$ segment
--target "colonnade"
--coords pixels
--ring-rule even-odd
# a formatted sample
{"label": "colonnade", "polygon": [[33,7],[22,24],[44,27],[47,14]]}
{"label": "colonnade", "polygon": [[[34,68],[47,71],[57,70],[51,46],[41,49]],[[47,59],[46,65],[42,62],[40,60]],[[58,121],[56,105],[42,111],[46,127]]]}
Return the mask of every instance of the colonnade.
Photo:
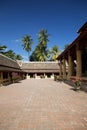
{"label": "colonnade", "polygon": [[[80,50],[78,45],[77,44],[76,51],[76,60],[75,58],[76,62],[74,61],[73,56],[70,52],[66,53],[69,55],[67,55],[67,59],[63,56],[62,58],[58,60],[59,65],[60,69],[59,76],[60,74],[60,78],[61,77],[64,79],[70,79],[72,75],[73,76],[77,76],[75,77],[80,78],[82,75],[82,51]],[[76,63],[76,67],[75,65]],[[68,67],[68,71],[67,69]]]}

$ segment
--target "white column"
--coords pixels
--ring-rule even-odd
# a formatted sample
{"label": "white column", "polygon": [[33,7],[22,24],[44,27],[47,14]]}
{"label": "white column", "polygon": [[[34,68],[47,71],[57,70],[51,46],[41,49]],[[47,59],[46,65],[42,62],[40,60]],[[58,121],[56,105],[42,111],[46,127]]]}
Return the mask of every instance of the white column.
{"label": "white column", "polygon": [[27,72],[26,79],[30,79],[30,74],[29,76]]}

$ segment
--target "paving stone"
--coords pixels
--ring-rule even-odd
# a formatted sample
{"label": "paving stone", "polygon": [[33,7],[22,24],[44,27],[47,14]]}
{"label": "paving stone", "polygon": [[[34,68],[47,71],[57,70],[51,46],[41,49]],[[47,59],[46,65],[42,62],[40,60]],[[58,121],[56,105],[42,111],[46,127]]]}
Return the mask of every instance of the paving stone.
{"label": "paving stone", "polygon": [[70,86],[62,82],[56,82],[51,79],[27,79],[29,80],[24,80],[19,83],[15,83],[7,86],[0,87],[0,130],[87,130],[87,93],[86,93],[82,91],[77,92],[72,90],[71,86]]}

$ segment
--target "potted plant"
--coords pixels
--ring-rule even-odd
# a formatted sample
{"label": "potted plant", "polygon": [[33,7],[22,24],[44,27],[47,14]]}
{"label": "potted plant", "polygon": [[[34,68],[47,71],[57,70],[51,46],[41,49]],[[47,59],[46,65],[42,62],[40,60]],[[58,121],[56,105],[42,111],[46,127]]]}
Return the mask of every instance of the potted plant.
{"label": "potted plant", "polygon": [[75,80],[74,83],[75,85],[74,86],[75,90],[80,90],[81,86],[81,80],[79,79]]}

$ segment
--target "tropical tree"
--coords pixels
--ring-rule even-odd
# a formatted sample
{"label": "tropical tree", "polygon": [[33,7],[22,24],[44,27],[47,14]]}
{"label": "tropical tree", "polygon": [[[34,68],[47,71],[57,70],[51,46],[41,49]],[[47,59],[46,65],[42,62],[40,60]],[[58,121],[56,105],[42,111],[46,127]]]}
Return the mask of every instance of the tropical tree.
{"label": "tropical tree", "polygon": [[4,55],[14,60],[15,60],[15,58],[16,54],[12,51],[14,50],[8,50],[8,51],[4,53]]}
{"label": "tropical tree", "polygon": [[23,58],[21,55],[17,54],[12,50],[8,50],[10,51],[7,51],[3,54],[6,56],[14,60],[22,60]]}
{"label": "tropical tree", "polygon": [[47,52],[46,48],[43,47],[42,44],[40,44],[36,47],[35,54],[38,61],[46,61],[47,59]]}
{"label": "tropical tree", "polygon": [[0,45],[0,53],[4,53],[6,51],[7,47],[7,46],[4,45]]}
{"label": "tropical tree", "polygon": [[49,42],[48,37],[51,35],[48,34],[46,29],[43,29],[39,32],[38,37],[39,43],[42,44],[43,47],[47,47],[47,43]]}
{"label": "tropical tree", "polygon": [[12,59],[17,60],[22,60],[23,58],[21,55],[17,54],[12,50],[10,50],[6,51],[7,47],[8,46],[2,45],[0,45],[0,53],[1,53],[6,56]]}
{"label": "tropical tree", "polygon": [[33,52],[30,57],[30,61],[46,61],[48,57],[47,43],[50,41],[48,39],[49,35],[50,34],[48,34],[46,29],[43,29],[39,32],[38,37],[38,44]]}
{"label": "tropical tree", "polygon": [[25,35],[22,39],[22,43],[23,49],[26,49],[24,50],[28,53],[28,57],[29,59],[29,54],[31,50],[31,46],[33,42],[33,41],[30,35]]}
{"label": "tropical tree", "polygon": [[42,29],[39,33],[38,36],[38,40],[39,42],[37,50],[36,49],[38,59],[40,60],[38,61],[46,61],[48,57],[47,58],[48,55],[47,44],[49,41],[49,39],[48,39],[50,35],[48,33],[46,29]]}
{"label": "tropical tree", "polygon": [[30,56],[30,61],[39,61],[38,56],[37,56],[40,49],[39,50],[39,46],[38,44],[35,48],[35,49]]}
{"label": "tropical tree", "polygon": [[23,60],[23,57],[21,55],[17,54],[16,56],[15,54],[15,59],[18,60]]}
{"label": "tropical tree", "polygon": [[54,45],[49,51],[50,62],[51,61],[56,61],[58,56],[60,52],[59,47],[56,45]]}

